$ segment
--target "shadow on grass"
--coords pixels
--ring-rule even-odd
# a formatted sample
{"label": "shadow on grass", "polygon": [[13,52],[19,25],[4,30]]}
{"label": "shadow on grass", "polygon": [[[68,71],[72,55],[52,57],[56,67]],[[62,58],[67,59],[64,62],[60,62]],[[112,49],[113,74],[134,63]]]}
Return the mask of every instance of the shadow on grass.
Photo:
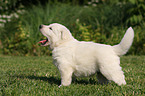
{"label": "shadow on grass", "polygon": [[[23,79],[26,78],[35,80],[39,80],[42,81],[40,80],[45,81],[49,83],[52,84],[60,85],[61,83],[61,79],[54,77],[51,76],[51,77],[35,76],[34,75],[30,76],[21,75],[17,76],[13,76],[15,77]],[[83,80],[85,79],[78,80],[76,79],[72,81],[72,83],[77,84],[81,84],[86,85],[90,84],[95,85],[93,84],[98,84],[96,80],[90,78],[89,80]]]}
{"label": "shadow on grass", "polygon": [[60,84],[60,82],[61,80],[51,76],[51,77],[35,76],[33,75],[31,76],[20,75],[18,75],[20,76],[15,76],[15,77],[23,79],[26,78],[36,80],[40,80],[45,81],[51,84],[61,85]]}
{"label": "shadow on grass", "polygon": [[78,80],[77,79],[72,81],[72,83],[77,84],[88,85],[89,84],[93,85],[98,84],[97,81],[91,78],[90,78],[87,80],[84,79]]}

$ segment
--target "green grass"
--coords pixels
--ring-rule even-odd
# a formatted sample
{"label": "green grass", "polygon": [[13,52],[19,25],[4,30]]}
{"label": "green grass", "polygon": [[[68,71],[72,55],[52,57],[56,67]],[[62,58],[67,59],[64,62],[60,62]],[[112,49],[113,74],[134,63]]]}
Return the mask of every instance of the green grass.
{"label": "green grass", "polygon": [[111,96],[109,95],[116,96],[133,96],[133,95],[137,96],[141,96],[145,95],[145,56],[127,56],[121,57],[121,65],[125,74],[126,78],[127,85],[123,86],[119,86],[112,82],[107,85],[101,85],[97,83],[97,81],[96,76],[94,76],[86,78],[77,78],[77,80],[73,82],[72,83],[71,85],[67,87],[63,87],[59,88],[58,86],[60,83],[60,75],[57,69],[52,63],[52,58],[50,57],[24,57],[4,56],[0,56],[0,95],[3,96]]}

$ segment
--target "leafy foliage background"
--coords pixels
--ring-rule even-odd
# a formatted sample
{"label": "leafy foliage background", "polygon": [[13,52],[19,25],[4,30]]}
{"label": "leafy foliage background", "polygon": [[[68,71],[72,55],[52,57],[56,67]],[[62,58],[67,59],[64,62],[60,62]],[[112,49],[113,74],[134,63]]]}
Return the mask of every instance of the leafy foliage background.
{"label": "leafy foliage background", "polygon": [[4,54],[13,55],[46,55],[51,54],[47,47],[42,47],[37,43],[41,40],[45,38],[39,31],[38,26],[41,24],[50,24],[55,22],[60,23],[66,26],[72,33],[75,38],[82,41],[91,41],[99,43],[108,44],[114,45],[119,43],[128,27],[132,26],[135,31],[135,36],[133,45],[130,50],[128,54],[137,55],[144,55],[145,53],[145,15],[145,4],[144,0],[53,0],[55,1],[49,0],[1,0],[0,3],[1,8],[0,13],[1,13],[0,18],[0,24],[4,24],[4,26],[0,28],[0,53]]}

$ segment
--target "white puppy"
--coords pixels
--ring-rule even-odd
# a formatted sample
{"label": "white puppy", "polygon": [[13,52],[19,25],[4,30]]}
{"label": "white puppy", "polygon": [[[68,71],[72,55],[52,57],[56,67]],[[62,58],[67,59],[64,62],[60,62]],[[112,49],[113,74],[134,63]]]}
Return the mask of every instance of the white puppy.
{"label": "white puppy", "polygon": [[53,58],[55,64],[59,70],[61,75],[61,85],[66,86],[70,85],[72,80],[72,76],[73,74],[78,77],[83,76],[89,76],[94,74],[98,72],[97,78],[100,83],[106,83],[109,81],[113,81],[119,85],[124,85],[126,84],[125,77],[122,70],[121,69],[120,64],[120,60],[119,56],[126,54],[126,53],[130,47],[133,41],[134,36],[134,32],[132,28],[128,28],[128,29],[121,42],[117,45],[113,46],[102,44],[95,43],[91,42],[78,41],[73,37],[68,29],[64,26],[60,24],[54,23],[55,24],[51,24],[48,26],[44,25],[40,25],[40,30],[43,35],[47,37],[46,41],[45,39],[39,42],[44,46],[49,45],[52,50],[52,54]]}

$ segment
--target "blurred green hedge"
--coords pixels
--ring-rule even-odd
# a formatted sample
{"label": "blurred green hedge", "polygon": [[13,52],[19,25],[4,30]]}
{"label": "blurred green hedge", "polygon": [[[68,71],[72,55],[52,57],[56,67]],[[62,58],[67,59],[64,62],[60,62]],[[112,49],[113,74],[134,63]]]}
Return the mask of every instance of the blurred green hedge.
{"label": "blurred green hedge", "polygon": [[3,14],[4,13],[5,14],[9,14],[14,11],[18,10],[20,8],[24,8],[25,6],[25,8],[29,7],[33,5],[37,5],[41,4],[45,6],[45,4],[50,3],[52,4],[61,2],[62,3],[70,3],[74,5],[79,5],[88,4],[86,3],[92,0],[0,0],[0,13]]}
{"label": "blurred green hedge", "polygon": [[27,10],[22,14],[21,14],[19,18],[14,18],[9,22],[6,23],[4,28],[1,28],[0,34],[0,39],[2,47],[2,53],[4,54],[15,55],[47,55],[52,53],[48,50],[48,47],[42,47],[38,44],[39,40],[41,40],[45,38],[39,31],[38,26],[41,24],[47,24],[56,23],[54,22],[60,23],[66,26],[72,33],[75,38],[82,41],[82,40],[87,41],[94,41],[94,42],[112,45],[118,44],[122,38],[125,32],[128,27],[132,26],[135,31],[135,36],[133,44],[128,54],[137,55],[144,55],[145,53],[145,30],[144,26],[145,26],[144,18],[143,18],[145,15],[144,11],[145,11],[144,5],[142,5],[142,0],[138,0],[137,4],[133,2],[121,3],[114,3],[109,4],[110,2],[105,3],[101,2],[101,3],[94,6],[89,5],[85,6],[77,6],[70,4],[55,3],[55,4],[48,3],[44,5],[39,4],[38,6],[34,5],[24,10]]}

